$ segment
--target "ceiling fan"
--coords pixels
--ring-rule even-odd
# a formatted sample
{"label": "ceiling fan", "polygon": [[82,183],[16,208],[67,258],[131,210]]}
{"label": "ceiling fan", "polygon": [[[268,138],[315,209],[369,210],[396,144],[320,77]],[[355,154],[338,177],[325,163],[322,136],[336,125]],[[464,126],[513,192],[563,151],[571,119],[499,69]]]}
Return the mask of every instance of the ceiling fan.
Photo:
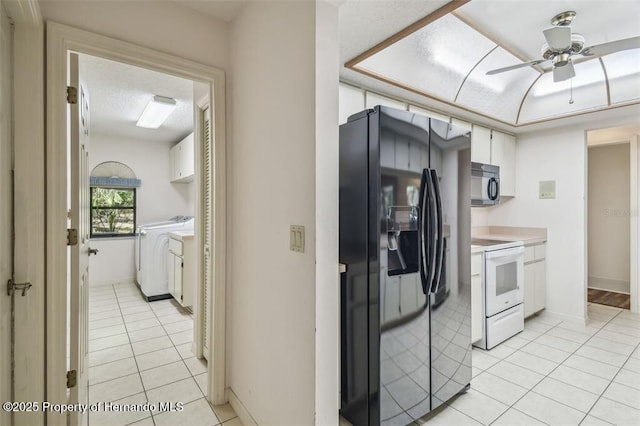
{"label": "ceiling fan", "polygon": [[570,25],[576,15],[576,11],[567,11],[558,14],[551,19],[552,27],[542,31],[546,41],[542,46],[541,53],[542,59],[533,60],[519,64],[488,71],[486,75],[492,75],[525,67],[537,65],[549,61],[553,61],[553,79],[555,83],[575,77],[575,72],[571,57],[578,56],[600,56],[624,50],[640,48],[640,37],[633,37],[586,47],[584,47],[585,38],[577,33],[572,33]]}

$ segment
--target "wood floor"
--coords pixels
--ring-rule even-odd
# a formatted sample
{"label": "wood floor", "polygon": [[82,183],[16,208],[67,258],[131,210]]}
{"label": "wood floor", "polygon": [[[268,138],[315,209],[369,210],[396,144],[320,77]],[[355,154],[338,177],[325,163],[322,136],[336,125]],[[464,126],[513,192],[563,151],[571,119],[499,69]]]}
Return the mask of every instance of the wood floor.
{"label": "wood floor", "polygon": [[588,288],[588,301],[594,303],[616,307],[626,309],[630,309],[630,296],[626,294],[600,290],[592,289]]}

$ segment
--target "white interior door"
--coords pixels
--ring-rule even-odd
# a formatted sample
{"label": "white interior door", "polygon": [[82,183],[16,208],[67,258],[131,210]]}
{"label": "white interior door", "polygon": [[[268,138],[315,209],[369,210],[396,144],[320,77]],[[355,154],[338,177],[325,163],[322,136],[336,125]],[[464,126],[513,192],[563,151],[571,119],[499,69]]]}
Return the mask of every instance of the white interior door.
{"label": "white interior door", "polygon": [[[87,361],[88,343],[88,294],[89,272],[90,196],[88,165],[89,147],[89,97],[86,86],[81,83],[78,54],[70,53],[69,60],[69,86],[77,89],[77,103],[69,102],[70,132],[70,160],[71,180],[70,190],[71,212],[71,228],[77,230],[77,244],[71,246],[70,300],[70,370],[76,372],[76,385],[71,387],[70,403],[86,404],[88,400],[88,365]],[[87,425],[87,414],[71,413],[71,425]]]}

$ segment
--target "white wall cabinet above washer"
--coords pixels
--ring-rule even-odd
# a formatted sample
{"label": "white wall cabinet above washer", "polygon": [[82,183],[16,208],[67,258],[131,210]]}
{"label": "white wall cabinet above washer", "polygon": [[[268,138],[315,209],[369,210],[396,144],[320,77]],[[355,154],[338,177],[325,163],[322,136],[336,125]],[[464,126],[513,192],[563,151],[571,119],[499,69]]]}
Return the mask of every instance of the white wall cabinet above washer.
{"label": "white wall cabinet above washer", "polygon": [[193,181],[195,172],[194,149],[194,134],[191,133],[170,149],[171,175],[171,182],[178,183],[189,182]]}

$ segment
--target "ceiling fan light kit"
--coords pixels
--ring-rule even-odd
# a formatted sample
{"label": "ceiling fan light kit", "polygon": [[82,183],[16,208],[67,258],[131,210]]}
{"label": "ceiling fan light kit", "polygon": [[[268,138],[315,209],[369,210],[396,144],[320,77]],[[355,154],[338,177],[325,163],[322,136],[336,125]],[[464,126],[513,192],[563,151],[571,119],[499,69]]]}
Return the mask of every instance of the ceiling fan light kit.
{"label": "ceiling fan light kit", "polygon": [[577,55],[587,57],[596,55],[601,56],[629,49],[640,48],[640,37],[636,37],[608,42],[584,48],[585,38],[581,34],[572,33],[570,25],[576,15],[576,11],[568,11],[557,14],[550,20],[553,27],[543,30],[543,34],[546,41],[542,46],[541,55],[543,59],[529,61],[514,65],[488,71],[486,75],[493,75],[529,66],[534,66],[552,60],[553,68],[553,82],[559,82],[572,78],[576,75],[572,61],[572,56]]}

